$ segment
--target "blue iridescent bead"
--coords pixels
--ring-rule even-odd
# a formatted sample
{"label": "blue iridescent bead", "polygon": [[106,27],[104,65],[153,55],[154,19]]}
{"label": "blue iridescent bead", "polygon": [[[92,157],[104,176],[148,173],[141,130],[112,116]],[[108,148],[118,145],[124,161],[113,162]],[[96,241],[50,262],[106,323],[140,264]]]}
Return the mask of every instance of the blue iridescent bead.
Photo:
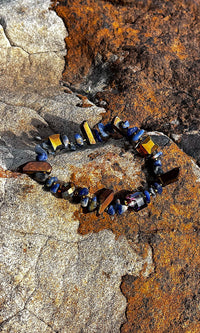
{"label": "blue iridescent bead", "polygon": [[89,194],[89,192],[88,188],[84,187],[85,188],[80,189],[78,193],[78,196],[85,196]]}
{"label": "blue iridescent bead", "polygon": [[60,184],[56,183],[52,185],[50,189],[50,192],[55,194],[56,192],[57,194],[58,189],[60,186]]}
{"label": "blue iridescent bead", "polygon": [[154,184],[153,183],[154,187],[156,190],[158,194],[162,194],[163,189],[161,184],[155,183]]}
{"label": "blue iridescent bead", "polygon": [[101,133],[102,137],[107,138],[110,136],[105,132],[105,127],[103,123],[98,123],[98,128],[100,132],[100,135]]}
{"label": "blue iridescent bead", "polygon": [[81,135],[77,133],[77,134],[74,135],[76,142],[76,144],[80,147],[84,145],[84,143],[83,139]]}
{"label": "blue iridescent bead", "polygon": [[80,203],[82,204],[80,205],[84,208],[88,206],[89,201],[89,197],[85,196],[87,197],[82,198]]}
{"label": "blue iridescent bead", "polygon": [[48,179],[47,179],[45,184],[47,187],[51,187],[53,184],[54,183],[58,181],[58,178],[56,177],[52,177]]}
{"label": "blue iridescent bead", "polygon": [[38,161],[46,161],[48,158],[48,156],[46,152],[45,152],[41,154],[38,154],[36,157],[37,162]]}
{"label": "blue iridescent bead", "polygon": [[132,141],[136,142],[141,138],[145,131],[143,129],[139,130],[132,138]]}
{"label": "blue iridescent bead", "polygon": [[93,132],[95,136],[95,138],[98,140],[96,141],[102,142],[103,142],[103,141],[97,129],[94,129]]}
{"label": "blue iridescent bead", "polygon": [[115,211],[116,212],[113,206],[114,205],[110,205],[107,210],[107,213],[110,215],[115,215]]}
{"label": "blue iridescent bead", "polygon": [[127,211],[128,207],[128,206],[120,204],[118,204],[117,210],[119,215],[121,215],[125,212]]}
{"label": "blue iridescent bead", "polygon": [[164,173],[161,166],[154,166],[154,169],[153,170],[155,175],[160,175]]}
{"label": "blue iridescent bead", "polygon": [[51,150],[51,146],[46,142],[42,142],[40,146],[47,151],[50,150]]}
{"label": "blue iridescent bead", "polygon": [[121,123],[121,127],[124,129],[128,128],[130,125],[129,121],[128,120],[126,121]]}
{"label": "blue iridescent bead", "polygon": [[152,197],[156,197],[156,193],[153,187],[152,186],[149,188],[149,192]]}
{"label": "blue iridescent bead", "polygon": [[150,203],[150,194],[146,189],[144,192],[146,198],[146,202],[149,203]]}
{"label": "blue iridescent bead", "polygon": [[154,162],[154,166],[162,166],[162,164],[161,160],[157,160]]}
{"label": "blue iridescent bead", "polygon": [[38,143],[35,147],[35,152],[40,155],[45,154],[46,154],[46,152],[44,148],[39,144]]}
{"label": "blue iridescent bead", "polygon": [[62,141],[66,149],[67,147],[68,149],[69,143],[69,137],[68,139],[67,135],[62,135]]}
{"label": "blue iridescent bead", "polygon": [[151,157],[156,160],[157,158],[163,155],[163,152],[159,151],[161,152],[157,152],[154,156]]}
{"label": "blue iridescent bead", "polygon": [[131,127],[133,128],[128,128],[127,132],[127,136],[130,137],[138,130],[138,127]]}

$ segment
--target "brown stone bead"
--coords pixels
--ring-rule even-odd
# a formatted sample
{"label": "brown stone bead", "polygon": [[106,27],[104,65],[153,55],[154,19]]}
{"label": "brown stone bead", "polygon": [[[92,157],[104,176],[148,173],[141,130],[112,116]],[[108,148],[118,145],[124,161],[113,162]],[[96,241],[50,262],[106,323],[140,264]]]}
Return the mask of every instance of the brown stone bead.
{"label": "brown stone bead", "polygon": [[163,174],[159,175],[159,177],[158,178],[162,185],[165,186],[169,184],[177,181],[178,179],[180,168],[181,167],[176,167],[167,172]]}
{"label": "brown stone bead", "polygon": [[98,209],[98,214],[104,213],[103,212],[113,200],[114,198],[114,194],[113,190],[108,189],[104,188],[105,189],[102,189],[98,197],[99,208]]}
{"label": "brown stone bead", "polygon": [[18,168],[18,170],[22,172],[23,173],[29,174],[33,174],[37,172],[51,173],[52,169],[52,167],[48,162],[32,161],[30,162],[28,162]]}

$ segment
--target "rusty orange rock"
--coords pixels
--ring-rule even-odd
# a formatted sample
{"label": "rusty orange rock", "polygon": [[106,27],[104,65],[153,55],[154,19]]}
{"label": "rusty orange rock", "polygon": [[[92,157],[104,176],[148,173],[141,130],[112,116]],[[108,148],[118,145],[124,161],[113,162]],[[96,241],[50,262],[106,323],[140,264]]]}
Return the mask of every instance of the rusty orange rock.
{"label": "rusty orange rock", "polygon": [[[76,88],[85,88],[84,83],[89,76],[95,91],[97,83],[94,70],[104,68],[98,78],[106,81],[105,87],[98,92],[95,97],[107,102],[107,113],[103,115],[105,122],[115,116],[129,120],[135,125],[150,130],[159,130],[170,135],[174,133],[180,134],[188,130],[199,130],[199,105],[200,101],[199,90],[200,83],[199,70],[199,46],[197,36],[200,29],[199,11],[200,5],[199,1],[139,1],[119,0],[107,1],[81,0],[67,1],[54,1],[53,7],[66,24],[69,34],[65,41],[68,50],[63,78]],[[105,212],[101,218],[94,214],[86,215],[82,212],[75,212],[80,221],[79,232],[83,234],[98,232],[103,229],[111,229],[116,236],[125,235],[129,241],[136,241],[143,254],[146,243],[152,247],[155,269],[147,279],[142,275],[136,278],[128,275],[122,278],[121,290],[127,299],[127,322],[120,328],[123,333],[136,332],[140,333],[191,332],[196,333],[200,331],[199,317],[200,313],[199,308],[199,225],[199,183],[195,181],[194,164],[175,144],[169,144],[164,149],[163,169],[167,172],[175,166],[181,166],[179,182],[165,186],[163,195],[157,198],[143,211],[111,219]],[[102,175],[101,185],[119,191],[126,187],[127,176],[124,172],[122,180],[112,176],[112,171],[108,172],[101,165]],[[80,170],[75,177],[78,182],[89,185],[95,172],[93,163],[87,174]],[[101,186],[97,182],[92,190],[97,191]],[[130,180],[129,186],[134,188],[134,180]],[[96,159],[93,154],[90,159]]]}

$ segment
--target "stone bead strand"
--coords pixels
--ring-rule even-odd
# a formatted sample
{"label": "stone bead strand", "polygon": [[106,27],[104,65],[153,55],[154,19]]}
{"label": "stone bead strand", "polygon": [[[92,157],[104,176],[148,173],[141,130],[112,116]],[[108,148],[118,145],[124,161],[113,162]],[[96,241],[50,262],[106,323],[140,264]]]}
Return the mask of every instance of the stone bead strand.
{"label": "stone bead strand", "polygon": [[[164,174],[160,158],[164,153],[157,151],[158,147],[153,141],[150,136],[147,135],[144,130],[137,127],[130,127],[129,121],[122,121],[119,117],[115,117],[112,122],[107,124],[99,123],[96,128],[91,130],[87,122],[83,122],[80,127],[85,138],[78,133],[74,135],[75,142],[70,142],[67,135],[54,134],[50,136],[40,144],[37,144],[35,148],[36,156],[36,162],[29,162],[21,167],[21,171],[31,175],[38,182],[44,184],[45,188],[49,190],[53,194],[57,196],[73,202],[80,203],[83,209],[85,209],[89,212],[96,210],[100,214],[105,210],[109,215],[122,214],[129,210],[138,211],[146,207],[150,202],[152,197],[156,197],[156,194],[162,194],[163,188],[161,187],[177,180],[179,171],[178,167]],[[110,137],[114,137],[116,132],[127,140],[139,153],[146,160],[148,168],[151,174],[156,180],[145,189],[139,192],[128,193],[124,198],[114,198],[114,192],[109,189],[102,189],[100,195],[89,196],[89,188],[78,188],[72,183],[64,183],[59,181],[57,177],[50,177],[51,165],[46,162],[49,154],[55,154],[57,149],[63,149],[71,151],[82,148],[85,144],[92,145],[96,145],[96,141],[100,143],[107,141]],[[48,167],[48,172],[44,169]]]}

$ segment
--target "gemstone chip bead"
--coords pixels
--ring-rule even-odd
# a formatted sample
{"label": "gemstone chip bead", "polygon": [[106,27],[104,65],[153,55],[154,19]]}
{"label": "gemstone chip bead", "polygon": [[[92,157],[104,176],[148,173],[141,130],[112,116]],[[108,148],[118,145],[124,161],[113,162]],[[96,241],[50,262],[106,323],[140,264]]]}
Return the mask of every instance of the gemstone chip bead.
{"label": "gemstone chip bead", "polygon": [[63,199],[68,200],[72,199],[73,195],[75,191],[75,189],[76,189],[74,184],[70,182],[70,183],[63,184],[61,188],[61,195]]}
{"label": "gemstone chip bead", "polygon": [[138,211],[148,206],[147,205],[147,204],[145,195],[141,192],[135,192],[135,193],[127,195],[125,200],[126,200],[128,206],[136,211]]}
{"label": "gemstone chip bead", "polygon": [[84,143],[83,139],[81,135],[77,133],[77,134],[74,135],[76,142],[76,144],[80,147],[84,145]]}
{"label": "gemstone chip bead", "polygon": [[110,205],[107,210],[107,213],[112,216],[115,215],[116,212],[114,206],[112,205]]}
{"label": "gemstone chip bead", "polygon": [[88,121],[84,121],[81,125],[80,127],[82,132],[83,132],[83,134],[87,141],[87,143],[91,145],[96,144],[96,142],[92,132],[87,122]]}
{"label": "gemstone chip bead", "polygon": [[46,152],[45,152],[41,154],[38,154],[36,157],[37,162],[38,161],[46,161],[48,158],[48,156]]}
{"label": "gemstone chip bead", "polygon": [[19,171],[23,173],[29,174],[33,174],[37,172],[51,173],[52,169],[51,165],[47,162],[37,161],[30,161],[32,162],[28,162],[19,167],[18,170]]}
{"label": "gemstone chip bead", "polygon": [[[146,156],[152,154],[158,147],[158,145],[154,143],[150,136],[147,136],[145,139],[140,142],[136,148],[136,149],[142,156]],[[137,133],[136,135],[136,140],[133,141],[137,141]]]}
{"label": "gemstone chip bead", "polygon": [[57,149],[63,146],[61,139],[61,135],[59,134],[54,134],[48,137],[49,144],[50,143],[53,150],[56,151],[56,149]]}
{"label": "gemstone chip bead", "polygon": [[83,197],[80,202],[82,207],[84,208],[88,206],[89,201],[89,197],[85,196],[87,197]]}
{"label": "gemstone chip bead", "polygon": [[81,188],[78,192],[78,196],[82,197],[83,196],[87,196],[89,193],[89,189],[85,187],[83,188]]}
{"label": "gemstone chip bead", "polygon": [[90,212],[94,211],[97,207],[97,197],[95,196],[92,198],[91,198],[87,207],[88,207],[88,211]]}
{"label": "gemstone chip bead", "polygon": [[98,210],[98,214],[104,213],[103,212],[113,200],[114,196],[114,191],[109,189],[103,188],[105,189],[102,189],[98,197],[98,201],[99,205]]}
{"label": "gemstone chip bead", "polygon": [[158,176],[159,182],[164,186],[165,186],[172,183],[177,181],[179,176],[180,168],[178,167],[176,167],[174,168],[169,171]]}

